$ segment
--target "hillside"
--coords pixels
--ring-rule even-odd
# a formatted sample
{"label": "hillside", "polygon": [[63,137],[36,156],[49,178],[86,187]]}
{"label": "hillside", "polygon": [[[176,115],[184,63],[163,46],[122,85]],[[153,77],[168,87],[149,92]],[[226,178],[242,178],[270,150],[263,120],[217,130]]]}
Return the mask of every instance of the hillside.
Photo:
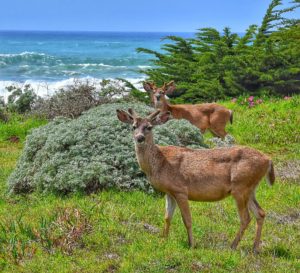
{"label": "hillside", "polygon": [[[206,272],[295,272],[300,270],[300,245],[295,242],[300,241],[299,227],[300,223],[300,180],[299,176],[300,146],[300,95],[284,100],[268,100],[249,108],[247,101],[227,102],[220,102],[234,110],[234,123],[228,127],[229,132],[234,135],[238,144],[248,145],[259,149],[272,157],[279,175],[272,189],[263,180],[257,191],[257,198],[267,214],[262,237],[262,254],[254,255],[251,251],[256,221],[252,221],[237,251],[232,251],[229,246],[239,226],[239,221],[234,203],[232,198],[213,203],[190,203],[192,212],[194,237],[196,242],[196,248],[189,251],[186,240],[186,233],[178,209],[172,222],[169,240],[161,239],[160,234],[163,224],[165,201],[160,195],[145,193],[141,191],[125,192],[114,190],[103,191],[92,195],[76,194],[65,196],[49,194],[34,193],[27,195],[7,195],[7,180],[14,168],[24,146],[24,137],[32,128],[45,124],[45,121],[16,119],[10,124],[0,123],[0,131],[2,135],[0,142],[0,243],[0,270],[4,272]],[[20,143],[10,143],[3,134],[9,131],[21,139]],[[205,140],[208,144],[210,136],[205,135]]]}

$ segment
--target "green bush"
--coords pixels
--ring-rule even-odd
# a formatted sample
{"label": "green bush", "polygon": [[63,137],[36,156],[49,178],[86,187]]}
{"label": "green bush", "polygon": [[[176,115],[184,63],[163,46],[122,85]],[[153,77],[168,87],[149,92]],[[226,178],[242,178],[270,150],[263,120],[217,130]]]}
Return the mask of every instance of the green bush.
{"label": "green bush", "polygon": [[[144,175],[140,170],[136,160],[131,127],[120,122],[116,116],[116,109],[127,109],[131,107],[142,115],[149,114],[153,109],[141,103],[116,103],[114,104],[105,104],[92,109],[82,115],[77,119],[56,119],[45,126],[35,129],[27,138],[24,149],[16,168],[8,181],[10,191],[16,193],[33,191],[52,192],[65,194],[71,192],[93,192],[105,188],[132,189],[137,188],[149,191],[152,190]],[[156,127],[154,134],[156,143],[163,145],[169,145],[188,146],[196,148],[204,147],[202,136],[197,128],[186,121],[171,120],[165,125]]]}
{"label": "green bush", "polygon": [[30,85],[31,84],[27,84],[22,87],[14,86],[14,85],[6,87],[7,91],[11,93],[8,97],[8,101],[7,106],[10,112],[16,112],[22,114],[31,111],[33,104],[37,101],[38,97]]}

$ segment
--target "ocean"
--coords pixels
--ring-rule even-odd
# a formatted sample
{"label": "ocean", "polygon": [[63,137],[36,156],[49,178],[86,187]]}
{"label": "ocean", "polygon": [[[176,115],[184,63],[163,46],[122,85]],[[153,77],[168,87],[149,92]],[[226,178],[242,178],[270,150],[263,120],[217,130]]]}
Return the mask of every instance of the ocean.
{"label": "ocean", "polygon": [[193,37],[193,33],[168,33],[116,32],[52,32],[30,31],[0,31],[0,96],[8,96],[5,87],[13,84],[18,85],[30,84],[36,91],[40,95],[54,91],[66,85],[71,83],[76,79],[84,79],[94,80],[124,78],[128,80],[134,84],[138,84],[146,75],[139,73],[139,69],[146,69],[151,67],[150,56],[146,54],[136,52],[136,48],[142,47],[161,52],[162,38],[168,35],[176,35],[187,38]]}

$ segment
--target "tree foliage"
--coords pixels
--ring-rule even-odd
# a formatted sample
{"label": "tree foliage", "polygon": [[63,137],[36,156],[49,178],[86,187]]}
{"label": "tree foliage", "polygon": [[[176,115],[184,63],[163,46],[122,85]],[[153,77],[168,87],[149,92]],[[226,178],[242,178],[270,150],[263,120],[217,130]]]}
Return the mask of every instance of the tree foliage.
{"label": "tree foliage", "polygon": [[233,32],[227,27],[221,32],[213,28],[202,28],[197,31],[193,39],[186,39],[175,36],[166,37],[170,42],[162,46],[162,53],[143,48],[137,48],[138,52],[148,53],[154,57],[152,60],[154,67],[140,72],[147,74],[149,79],[159,84],[172,80],[176,81],[178,88],[175,101],[180,102],[212,101],[218,99],[246,94],[255,95],[267,94],[272,95],[288,95],[300,92],[300,20],[284,18],[289,13],[300,7],[299,0],[294,1],[288,8],[282,8],[282,0],[272,0],[268,8],[260,26],[250,25],[244,34],[240,36]]}

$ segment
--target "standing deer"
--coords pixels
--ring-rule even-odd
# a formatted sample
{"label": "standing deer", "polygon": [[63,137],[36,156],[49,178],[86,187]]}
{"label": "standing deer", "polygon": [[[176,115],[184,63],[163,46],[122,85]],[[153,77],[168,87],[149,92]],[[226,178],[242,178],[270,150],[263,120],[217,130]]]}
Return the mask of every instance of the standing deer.
{"label": "standing deer", "polygon": [[155,84],[148,82],[144,82],[143,85],[144,89],[149,93],[155,108],[162,110],[164,112],[170,111],[172,115],[175,119],[185,119],[198,128],[203,135],[207,129],[210,130],[213,135],[219,137],[223,139],[227,134],[225,130],[226,125],[229,120],[232,125],[233,119],[233,112],[230,110],[222,106],[215,103],[210,103],[191,105],[187,104],[175,105],[171,105],[168,101],[165,96],[173,93],[176,88],[173,80],[167,84],[166,83],[160,88],[156,87]]}
{"label": "standing deer", "polygon": [[163,112],[159,117],[160,109],[145,118],[138,117],[136,113],[130,108],[127,112],[121,110],[117,110],[117,115],[119,120],[132,125],[134,130],[133,135],[135,143],[135,150],[139,166],[146,175],[152,186],[159,191],[166,193],[166,205],[164,235],[168,236],[171,220],[177,203],[178,204],[188,235],[189,246],[192,248],[194,243],[192,233],[192,220],[188,200],[199,201],[219,201],[230,195],[232,195],[236,202],[240,219],[240,228],[231,246],[235,250],[242,236],[250,221],[249,209],[252,211],[256,219],[256,235],[254,243],[254,251],[258,253],[262,229],[265,213],[258,203],[255,196],[255,190],[264,175],[271,186],[275,180],[274,170],[272,162],[267,156],[254,149],[247,147],[237,147],[193,150],[188,148],[172,146],[159,146],[154,144],[152,130],[153,126],[167,122],[170,118],[170,112]]}

